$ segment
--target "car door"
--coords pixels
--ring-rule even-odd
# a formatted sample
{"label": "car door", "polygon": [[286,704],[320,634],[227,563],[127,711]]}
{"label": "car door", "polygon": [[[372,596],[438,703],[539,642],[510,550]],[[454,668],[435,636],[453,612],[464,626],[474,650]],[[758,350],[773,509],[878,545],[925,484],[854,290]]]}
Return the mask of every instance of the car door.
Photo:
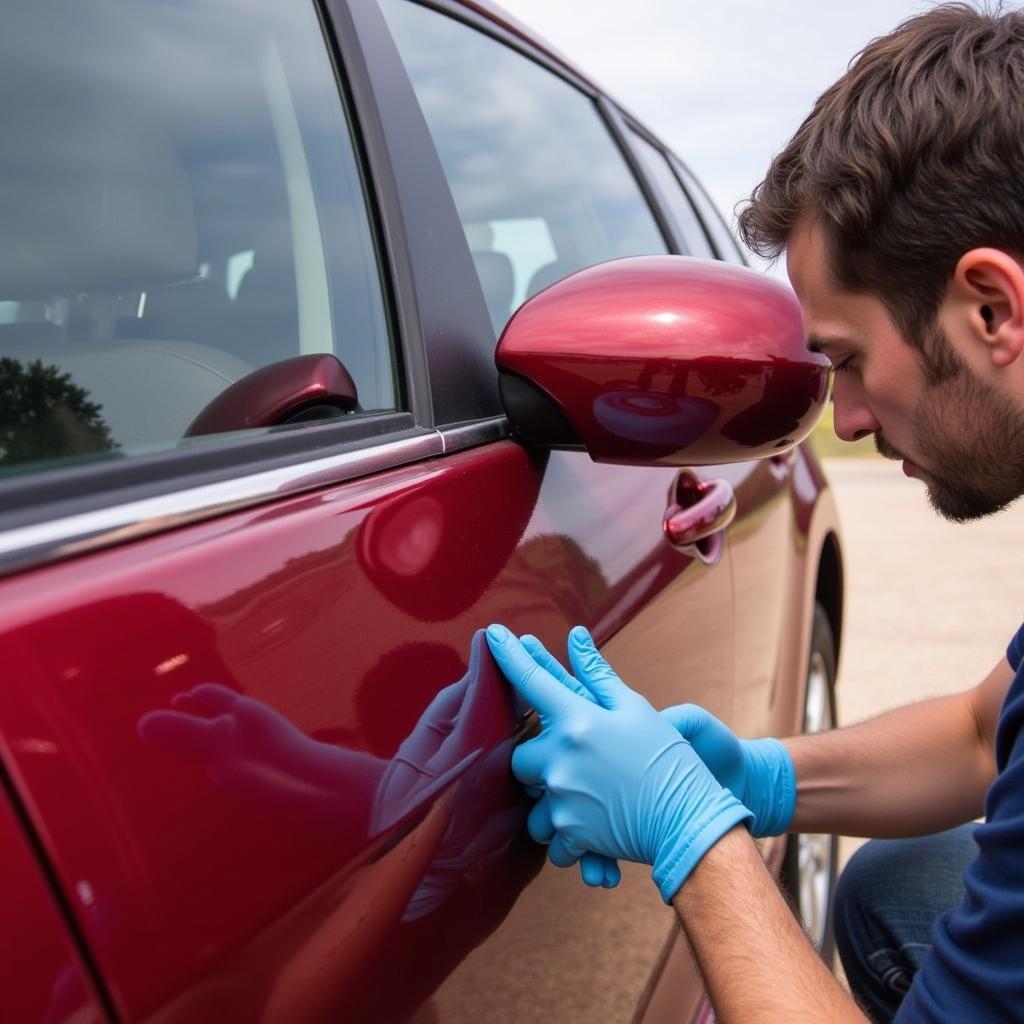
{"label": "car door", "polygon": [[[478,629],[494,619],[536,633],[560,655],[567,628],[585,622],[626,676],[658,703],[694,698],[725,714],[732,680],[729,544],[712,561],[665,543],[661,518],[676,496],[674,470],[610,470],[577,453],[530,452],[505,437],[493,371],[494,315],[444,168],[379,9],[367,0],[331,4],[328,24],[314,6],[210,0],[189,6],[98,0],[69,14],[46,2],[19,9],[3,45],[6,220],[16,244],[0,269],[4,387],[26,410],[5,423],[0,534],[0,737],[5,774],[75,950],[105,1004],[119,1020],[397,1020],[414,1013],[474,1020],[498,999],[510,1010],[522,995],[506,951],[529,949],[521,970],[596,1015],[613,998],[637,1006],[672,925],[640,868],[602,905],[569,873],[543,869],[543,852],[523,834],[527,803],[506,768],[523,719],[483,648]],[[558,78],[607,141],[611,221],[588,222],[591,241],[626,237],[630,251],[666,246],[627,161],[586,93]],[[614,982],[590,954],[612,957],[619,928],[636,937],[636,957]],[[584,249],[562,223],[550,232],[557,257]],[[196,432],[213,407],[223,416],[215,433]]]}
{"label": "car door", "polygon": [[[492,332],[477,331],[487,338],[487,351],[517,305],[555,280],[590,264],[637,253],[679,251],[679,244],[625,140],[612,107],[587,85],[497,24],[458,5],[420,5],[404,0],[386,0],[381,5],[427,123],[480,280]],[[660,533],[665,510],[677,497],[678,475],[675,470],[596,466],[583,454],[552,452],[547,457],[535,515],[517,552],[572,550],[581,563],[595,559],[611,592],[632,597],[629,613],[576,617],[593,628],[605,653],[629,681],[659,706],[693,698],[728,719],[732,711],[732,588],[728,540],[715,560],[673,550]],[[674,926],[641,867],[627,866],[625,884],[614,893],[588,891],[572,873],[547,866],[516,903],[500,928],[460,964],[416,1020],[516,1019],[522,1012],[524,978],[534,998],[560,1018],[622,1019],[639,1011],[665,952],[675,944]],[[532,596],[532,609],[509,624],[536,633],[561,656],[568,622],[543,594],[563,585],[556,574]],[[714,468],[686,473],[706,482],[721,475]],[[692,972],[686,971],[692,1005],[698,992]],[[633,951],[625,963],[620,955],[623,943]]]}

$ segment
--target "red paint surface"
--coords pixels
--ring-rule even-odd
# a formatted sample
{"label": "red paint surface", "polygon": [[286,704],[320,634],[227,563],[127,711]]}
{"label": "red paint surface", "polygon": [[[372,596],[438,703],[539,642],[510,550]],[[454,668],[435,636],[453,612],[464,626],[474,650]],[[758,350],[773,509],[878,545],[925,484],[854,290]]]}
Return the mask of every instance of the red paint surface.
{"label": "red paint surface", "polygon": [[[660,535],[671,472],[633,469],[618,478],[579,455],[537,457],[507,441],[167,534],[0,583],[0,721],[8,763],[123,1018],[184,1022],[337,1020],[396,1020],[423,999],[501,921],[544,855],[521,829],[527,804],[507,769],[518,714],[484,654],[467,678],[473,634],[491,620],[534,632],[557,651],[576,621],[607,638],[691,563]],[[437,696],[461,681],[456,709],[433,722],[449,730],[441,760],[423,742]],[[428,765],[436,782],[389,787],[389,768],[397,756]]]}
{"label": "red paint surface", "polygon": [[615,260],[581,271],[547,288],[521,307],[506,326],[497,350],[498,367],[534,382],[558,405],[595,461],[626,464],[707,465],[758,458],[790,448],[810,432],[828,398],[829,360],[807,351],[799,304],[789,289],[748,269],[676,255]]}
{"label": "red paint surface", "polygon": [[0,904],[3,908],[4,926],[0,931],[0,1017],[6,1022],[44,1022],[48,1024],[95,1024],[107,1020],[99,1005],[46,881],[24,836],[19,822],[5,799],[0,799]]}

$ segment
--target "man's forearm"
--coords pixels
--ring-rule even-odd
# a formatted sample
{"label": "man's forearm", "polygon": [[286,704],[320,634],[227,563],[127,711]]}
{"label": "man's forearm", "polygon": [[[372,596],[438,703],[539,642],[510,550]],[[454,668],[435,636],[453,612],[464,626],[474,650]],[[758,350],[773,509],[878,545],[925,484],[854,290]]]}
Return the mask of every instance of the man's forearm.
{"label": "man's forearm", "polygon": [[727,834],[707,853],[672,901],[700,968],[719,1021],[860,1022],[866,1020],[814,950],[768,872],[746,830],[741,825]]}
{"label": "man's forearm", "polygon": [[929,834],[970,820],[982,814],[984,795],[996,772],[991,748],[980,735],[970,692],[931,700],[892,711],[854,726],[823,734],[795,737],[784,741],[793,758],[797,787],[797,803],[790,830],[884,837]]}

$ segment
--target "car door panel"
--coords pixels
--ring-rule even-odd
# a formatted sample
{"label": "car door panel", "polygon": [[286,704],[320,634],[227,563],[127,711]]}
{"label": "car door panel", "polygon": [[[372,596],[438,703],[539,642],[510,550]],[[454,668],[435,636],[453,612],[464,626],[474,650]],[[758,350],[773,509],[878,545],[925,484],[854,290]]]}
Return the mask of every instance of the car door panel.
{"label": "car door panel", "polygon": [[[506,688],[491,679],[442,785],[398,794],[389,814],[380,812],[381,772],[411,739],[437,695],[465,676],[475,630],[493,620],[536,633],[560,655],[566,630],[577,621],[595,626],[629,679],[660,701],[693,695],[697,673],[655,672],[630,632],[656,613],[671,617],[682,650],[700,577],[714,582],[718,597],[704,606],[722,628],[716,682],[726,693],[731,676],[731,600],[726,563],[710,568],[670,547],[660,535],[671,470],[602,469],[580,454],[532,454],[504,441],[320,491],[69,562],[0,583],[0,651],[8,670],[0,696],[4,753],[77,919],[124,1018],[198,1022],[242,1014],[238,1019],[320,1020],[363,1002],[366,1019],[380,1019],[391,969],[420,980],[404,989],[422,1000],[461,959],[467,944],[494,929],[543,856],[521,831],[526,804],[506,772],[518,718]],[[435,864],[465,789],[473,815],[494,826],[471,862]],[[475,758],[488,761],[484,781],[471,777]],[[432,868],[441,895],[423,896]],[[427,912],[402,922],[416,901]]]}
{"label": "car door panel", "polygon": [[17,1022],[44,1021],[48,1024],[102,1024],[110,1019],[96,993],[83,960],[71,937],[48,880],[42,872],[34,851],[24,832],[23,823],[5,798],[0,803],[0,894],[7,924],[0,938],[0,1014],[4,1021]]}

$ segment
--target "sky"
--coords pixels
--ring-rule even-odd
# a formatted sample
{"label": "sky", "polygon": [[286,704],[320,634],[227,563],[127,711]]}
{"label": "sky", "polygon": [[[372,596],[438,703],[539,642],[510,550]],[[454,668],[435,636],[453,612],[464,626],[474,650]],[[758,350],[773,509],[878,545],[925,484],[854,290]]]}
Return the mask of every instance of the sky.
{"label": "sky", "polygon": [[766,3],[755,0],[661,0],[497,0],[509,12],[556,47],[673,149],[694,171],[730,222],[735,205],[747,197],[763,176],[772,156],[787,143],[821,92],[844,72],[851,57],[873,38],[888,32],[904,19],[934,6],[927,0],[776,0]]}

